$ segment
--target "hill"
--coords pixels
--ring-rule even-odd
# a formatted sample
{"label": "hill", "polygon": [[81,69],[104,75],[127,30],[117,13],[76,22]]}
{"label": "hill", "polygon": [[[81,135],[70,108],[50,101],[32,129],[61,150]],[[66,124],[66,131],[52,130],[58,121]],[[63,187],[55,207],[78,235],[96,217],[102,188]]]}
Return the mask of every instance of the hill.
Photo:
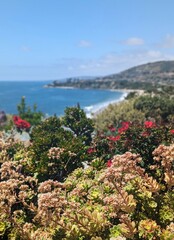
{"label": "hill", "polygon": [[154,87],[152,86],[167,85],[174,85],[174,61],[160,61],[158,62],[148,63],[134,67],[116,74],[109,75],[102,77],[98,77],[90,79],[74,78],[69,78],[63,83],[57,80],[52,83],[47,86],[49,87],[67,87],[88,88],[111,89],[122,89],[126,88],[133,89],[146,89]]}

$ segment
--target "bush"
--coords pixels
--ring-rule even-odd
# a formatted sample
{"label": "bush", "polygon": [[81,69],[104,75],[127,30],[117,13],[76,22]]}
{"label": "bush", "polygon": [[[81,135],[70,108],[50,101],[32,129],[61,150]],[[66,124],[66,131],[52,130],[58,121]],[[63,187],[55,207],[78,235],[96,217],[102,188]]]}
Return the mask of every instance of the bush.
{"label": "bush", "polygon": [[110,105],[104,110],[100,113],[95,116],[94,119],[95,123],[95,127],[99,130],[106,130],[109,126],[113,125],[118,127],[121,122],[124,121],[142,121],[142,123],[145,119],[145,114],[142,112],[134,108],[134,103],[135,99],[132,99],[128,101],[125,101],[115,104]]}
{"label": "bush", "polygon": [[31,107],[26,105],[25,97],[23,96],[21,99],[21,101],[17,106],[18,113],[19,117],[20,117],[28,122],[33,126],[34,126],[40,123],[41,121],[44,116],[44,115],[41,111],[37,111],[37,107],[36,103],[33,107],[33,111],[31,108]]}
{"label": "bush", "polygon": [[56,239],[69,240],[100,240],[123,239],[133,239],[137,240],[144,239],[150,240],[155,239],[174,239],[174,181],[173,177],[174,173],[174,145],[167,146],[161,145],[153,151],[153,160],[154,164],[151,165],[149,174],[145,173],[144,169],[138,165],[142,156],[128,152],[122,155],[118,155],[114,156],[111,165],[98,170],[99,161],[102,164],[100,159],[94,159],[90,167],[84,170],[80,168],[71,173],[63,184],[57,181],[49,180],[39,183],[35,178],[28,176],[23,173],[23,160],[17,161],[10,161],[3,163],[0,169],[0,212],[4,214],[0,214],[0,235],[2,239],[19,239],[23,240],[34,239],[48,239],[52,240]]}
{"label": "bush", "polygon": [[166,122],[171,114],[172,116],[174,112],[174,100],[167,97],[155,96],[142,96],[138,98],[137,98],[134,103],[134,108],[144,113],[145,113],[145,117],[148,119],[149,118],[153,118],[157,121],[161,121]]}
{"label": "bush", "polygon": [[91,145],[90,149],[94,150],[88,154],[92,157],[96,156],[97,157],[102,157],[103,160],[106,161],[112,158],[113,155],[118,154],[122,154],[128,151],[142,155],[142,160],[141,165],[147,170],[153,162],[153,157],[152,152],[159,144],[163,144],[167,145],[173,141],[174,141],[174,132],[173,134],[174,124],[157,124],[151,121],[146,121],[143,123],[137,121],[135,122],[122,122],[119,127],[112,126],[107,129],[109,130],[104,133],[102,132],[98,132]]}
{"label": "bush", "polygon": [[32,144],[29,151],[32,157],[33,172],[37,172],[38,176],[37,177],[41,180],[50,178],[53,179],[57,179],[61,181],[71,172],[77,167],[82,166],[82,162],[84,159],[84,145],[80,138],[76,136],[70,131],[65,129],[61,126],[61,122],[59,118],[55,117],[50,117],[41,123],[32,130],[31,137]]}
{"label": "bush", "polygon": [[64,125],[72,130],[74,134],[76,134],[77,137],[81,137],[85,144],[89,145],[92,139],[91,135],[94,130],[93,122],[91,119],[87,118],[85,113],[84,110],[81,109],[80,106],[76,106],[78,107],[70,107],[65,109],[65,114],[63,118],[62,117],[63,123]]}

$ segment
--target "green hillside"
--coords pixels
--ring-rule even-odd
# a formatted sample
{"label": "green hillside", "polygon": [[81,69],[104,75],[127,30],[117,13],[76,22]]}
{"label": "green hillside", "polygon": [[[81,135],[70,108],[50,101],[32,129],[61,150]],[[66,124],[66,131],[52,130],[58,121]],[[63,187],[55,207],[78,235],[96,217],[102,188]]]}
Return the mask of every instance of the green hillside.
{"label": "green hillside", "polygon": [[47,85],[49,87],[67,87],[88,88],[111,89],[122,89],[126,88],[133,89],[149,89],[162,85],[174,85],[174,61],[162,61],[158,62],[149,63],[137,66],[121,72],[119,73],[90,79],[76,78],[69,78],[64,82],[60,82],[58,79],[51,84]]}

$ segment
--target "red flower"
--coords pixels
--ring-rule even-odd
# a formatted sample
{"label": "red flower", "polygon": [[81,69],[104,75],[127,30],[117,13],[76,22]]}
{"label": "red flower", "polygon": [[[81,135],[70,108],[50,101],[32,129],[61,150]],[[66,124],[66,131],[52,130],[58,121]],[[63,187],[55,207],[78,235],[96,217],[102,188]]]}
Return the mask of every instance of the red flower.
{"label": "red flower", "polygon": [[95,150],[94,148],[89,148],[87,151],[88,154],[90,154],[96,151]]}
{"label": "red flower", "polygon": [[113,137],[115,136],[109,136],[108,139],[115,142],[116,141],[120,140],[120,135],[116,135],[118,136]]}
{"label": "red flower", "polygon": [[116,130],[116,128],[112,126],[108,127],[108,128],[111,132],[115,132]]}
{"label": "red flower", "polygon": [[18,116],[13,116],[13,121],[16,127],[22,129],[29,129],[31,125],[30,124],[30,123],[25,120],[22,119]]}
{"label": "red flower", "polygon": [[145,121],[144,125],[146,129],[147,128],[152,128],[156,126],[154,122],[150,121]]}
{"label": "red flower", "polygon": [[174,134],[174,129],[172,129],[171,128],[170,133]]}
{"label": "red flower", "polygon": [[112,164],[112,160],[111,159],[107,161],[107,167],[111,167]]}
{"label": "red flower", "polygon": [[122,127],[124,127],[128,129],[130,125],[130,122],[122,122]]}
{"label": "red flower", "polygon": [[120,134],[124,132],[129,128],[130,124],[130,122],[122,122],[122,127],[118,129],[118,131]]}

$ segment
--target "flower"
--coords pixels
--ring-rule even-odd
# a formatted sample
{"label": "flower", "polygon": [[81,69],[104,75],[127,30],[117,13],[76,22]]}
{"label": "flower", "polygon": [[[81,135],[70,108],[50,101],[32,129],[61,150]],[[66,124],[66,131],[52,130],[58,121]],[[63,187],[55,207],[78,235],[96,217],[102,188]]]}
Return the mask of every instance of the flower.
{"label": "flower", "polygon": [[94,153],[95,151],[95,149],[93,148],[89,148],[87,151],[88,154]]}
{"label": "flower", "polygon": [[115,132],[116,130],[116,128],[112,126],[108,127],[108,128],[111,132]]}
{"label": "flower", "polygon": [[174,134],[174,129],[172,129],[171,128],[170,133]]}
{"label": "flower", "polygon": [[108,139],[115,142],[116,141],[120,140],[120,135],[116,135],[118,136],[113,137],[115,136],[109,136]]}
{"label": "flower", "polygon": [[107,167],[111,167],[112,164],[112,160],[111,159],[107,161]]}
{"label": "flower", "polygon": [[156,126],[154,122],[150,121],[145,121],[144,125],[146,129],[147,128],[152,128]]}
{"label": "flower", "polygon": [[13,121],[16,127],[22,129],[29,129],[31,125],[30,124],[30,123],[25,120],[22,119],[18,116],[13,116]]}
{"label": "flower", "polygon": [[129,128],[130,124],[129,122],[122,122],[122,127],[118,129],[118,131],[120,134],[124,132]]}

